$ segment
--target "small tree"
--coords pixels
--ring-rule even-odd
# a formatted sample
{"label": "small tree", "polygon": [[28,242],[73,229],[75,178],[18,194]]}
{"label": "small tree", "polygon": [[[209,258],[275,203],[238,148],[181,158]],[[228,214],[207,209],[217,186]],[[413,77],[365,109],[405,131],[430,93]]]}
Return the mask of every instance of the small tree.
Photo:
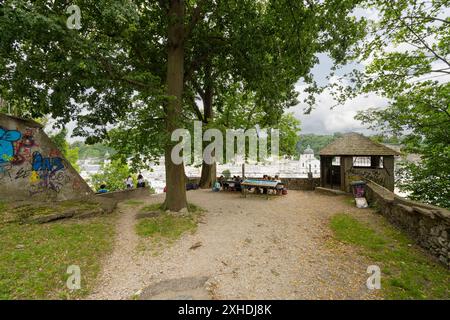
{"label": "small tree", "polygon": [[226,179],[229,179],[231,177],[231,173],[230,170],[227,169],[223,171],[222,174]]}
{"label": "small tree", "polygon": [[80,172],[80,168],[78,164],[79,156],[79,148],[77,147],[70,147],[69,143],[67,141],[67,129],[62,129],[62,130],[55,134],[50,137],[55,144],[58,148],[61,153],[70,163],[74,169],[78,172]]}
{"label": "small tree", "polygon": [[[103,183],[109,191],[114,191],[123,190],[125,187],[125,181],[130,174],[130,169],[128,165],[123,163],[119,160],[115,160],[110,163],[103,165],[99,173],[93,174],[91,177],[91,184],[96,191]],[[136,184],[136,179],[133,175],[133,184]]]}

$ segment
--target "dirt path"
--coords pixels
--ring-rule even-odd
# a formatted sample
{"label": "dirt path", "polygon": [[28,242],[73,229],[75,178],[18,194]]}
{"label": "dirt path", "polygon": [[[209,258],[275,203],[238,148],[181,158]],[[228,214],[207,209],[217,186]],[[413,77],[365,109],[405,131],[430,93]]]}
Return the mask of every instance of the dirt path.
{"label": "dirt path", "polygon": [[[348,247],[330,241],[331,233],[328,227],[328,220],[332,214],[355,211],[342,197],[332,197],[309,192],[291,191],[288,196],[267,200],[257,197],[240,198],[240,194],[226,193],[213,193],[208,190],[188,192],[189,201],[202,207],[207,211],[195,234],[185,236],[156,257],[150,252],[139,252],[135,249],[140,240],[134,231],[135,217],[138,208],[120,204],[121,213],[117,227],[118,234],[113,253],[105,262],[98,286],[90,298],[95,299],[130,299],[138,291],[145,298],[175,299],[179,298],[246,299],[371,299],[377,297],[364,286],[367,278],[366,269],[370,263],[359,256]],[[163,202],[163,194],[149,198],[146,203]],[[199,241],[203,245],[194,250],[189,248]]]}

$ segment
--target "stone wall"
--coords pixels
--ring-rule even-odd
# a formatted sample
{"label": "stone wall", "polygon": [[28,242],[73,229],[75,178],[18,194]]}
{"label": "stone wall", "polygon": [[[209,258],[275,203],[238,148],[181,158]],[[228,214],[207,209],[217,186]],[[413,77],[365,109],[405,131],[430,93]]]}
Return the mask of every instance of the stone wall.
{"label": "stone wall", "polygon": [[91,189],[72,166],[63,156],[56,146],[45,133],[41,125],[33,121],[0,114],[0,199],[13,200],[34,200],[38,201],[78,199],[92,195]]}
{"label": "stone wall", "polygon": [[450,268],[450,243],[449,239],[450,229],[450,211],[445,209],[405,199],[397,196],[393,193],[373,182],[368,182],[367,189],[367,198],[370,203],[375,205],[379,209],[381,214],[387,218],[387,220],[404,231],[422,247],[438,258],[443,264]]}
{"label": "stone wall", "polygon": [[306,178],[281,178],[282,182],[288,190],[298,190],[313,191],[315,188],[320,186],[320,178],[310,178],[312,179]]}
{"label": "stone wall", "polygon": [[[283,183],[288,190],[299,190],[312,191],[317,187],[320,185],[320,178],[311,178],[313,179],[305,178],[281,178],[282,183]],[[196,177],[189,177],[188,180],[189,183],[195,183],[199,184],[200,178]],[[248,179],[252,179],[251,177]]]}
{"label": "stone wall", "polygon": [[96,194],[96,198],[109,199],[113,199],[117,201],[121,201],[129,199],[138,198],[151,195],[151,190],[148,186],[144,188],[139,188],[124,190],[111,192],[100,194]]}

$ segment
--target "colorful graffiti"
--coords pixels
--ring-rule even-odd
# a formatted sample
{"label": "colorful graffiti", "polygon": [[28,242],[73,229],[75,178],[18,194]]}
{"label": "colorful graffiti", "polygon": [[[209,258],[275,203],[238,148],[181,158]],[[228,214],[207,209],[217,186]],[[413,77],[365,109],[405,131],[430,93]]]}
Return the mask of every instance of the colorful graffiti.
{"label": "colorful graffiti", "polygon": [[26,162],[31,162],[32,158],[32,148],[38,146],[35,141],[34,134],[35,134],[34,129],[30,128],[26,128],[25,132],[24,132],[21,140],[16,142],[15,147],[15,155],[12,161],[13,165],[20,165]]}
{"label": "colorful graffiti", "polygon": [[5,180],[9,181],[11,180],[11,176],[10,172],[12,168],[12,167],[11,163],[4,163],[0,164],[0,182],[2,182]]}
{"label": "colorful graffiti", "polygon": [[2,164],[10,162],[14,159],[15,153],[14,142],[19,140],[22,138],[22,134],[18,131],[14,130],[7,130],[1,127],[0,128],[0,164]]}
{"label": "colorful graffiti", "polygon": [[[45,133],[37,134],[41,129],[37,128],[13,129],[10,130],[0,126],[0,187],[6,186],[5,192],[13,194],[16,189],[26,193],[23,197],[38,195],[51,198],[56,197],[66,188],[75,192],[79,192],[83,187],[81,178],[73,177],[73,172],[68,169],[70,166],[63,157],[60,151],[56,149],[50,144],[50,149],[45,148],[47,138],[45,138]],[[42,137],[46,139],[41,141]]]}
{"label": "colorful graffiti", "polygon": [[30,178],[31,187],[30,192],[31,195],[51,191],[58,193],[65,184],[71,180],[66,175],[64,171],[66,167],[64,164],[64,160],[60,157],[43,157],[41,153],[36,151],[32,156],[32,170]]}

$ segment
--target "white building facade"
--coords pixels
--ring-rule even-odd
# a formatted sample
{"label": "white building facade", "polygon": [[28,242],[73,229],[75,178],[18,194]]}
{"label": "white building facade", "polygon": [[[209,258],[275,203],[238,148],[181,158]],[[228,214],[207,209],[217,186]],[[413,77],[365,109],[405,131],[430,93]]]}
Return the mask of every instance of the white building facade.
{"label": "white building facade", "polygon": [[310,148],[309,144],[302,155],[300,155],[299,164],[299,173],[303,175],[307,175],[310,171],[314,176],[320,175],[320,162],[314,155],[314,151]]}

